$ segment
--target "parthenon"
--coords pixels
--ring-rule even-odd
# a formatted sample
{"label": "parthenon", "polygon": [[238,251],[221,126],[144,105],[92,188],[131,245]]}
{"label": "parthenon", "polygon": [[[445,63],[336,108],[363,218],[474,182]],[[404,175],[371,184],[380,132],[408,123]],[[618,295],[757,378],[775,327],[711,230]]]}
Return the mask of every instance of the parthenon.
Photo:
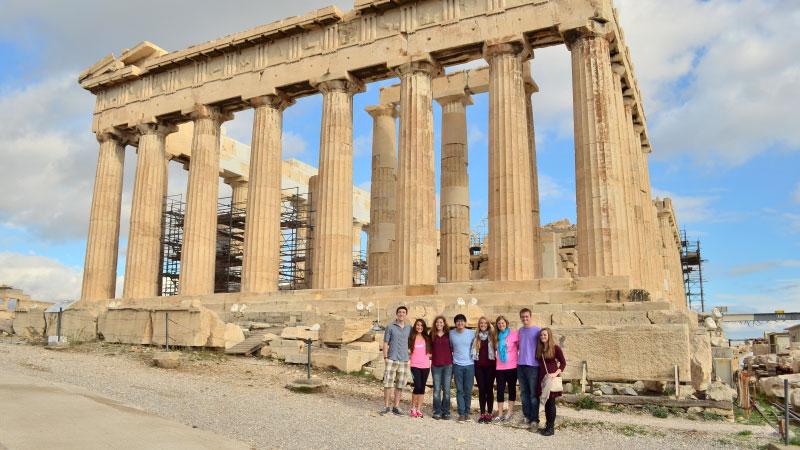
{"label": "parthenon", "polygon": [[[623,32],[610,0],[356,0],[351,12],[328,7],[169,53],[146,41],[116,57],[110,54],[80,74],[80,85],[97,97],[92,124],[99,150],[79,308],[96,311],[117,308],[155,308],[190,300],[227,318],[231,304],[248,304],[251,311],[287,308],[316,316],[353,314],[351,304],[367,302],[384,311],[399,303],[409,303],[413,313],[430,317],[469,297],[487,312],[527,305],[539,305],[548,325],[591,325],[589,320],[559,322],[554,313],[583,310],[634,311],[667,311],[679,318],[661,323],[651,320],[654,342],[678,336],[682,376],[688,377],[692,323],[686,310],[679,256],[678,225],[669,199],[653,199],[648,172],[649,139],[642,100]],[[570,270],[562,269],[554,229],[541,227],[535,132],[535,93],[548,88],[533,81],[529,67],[538,48],[565,44],[571,53],[577,218]],[[311,188],[315,206],[310,289],[289,293],[278,290],[283,113],[297,98],[322,94],[318,174]],[[246,207],[241,293],[213,294],[222,124],[244,108],[255,111],[247,175],[236,180]],[[368,287],[352,287],[353,210],[353,96],[364,91],[367,83],[399,77],[399,84],[382,88],[379,103],[366,109],[373,119],[372,170],[368,235]],[[170,153],[166,151],[168,137],[185,123],[192,123],[191,151],[182,159],[189,171],[178,297],[159,298],[161,221]],[[488,231],[484,247],[485,279],[475,279],[470,250],[470,197],[467,168],[467,111],[474,95],[489,94]],[[124,153],[127,145],[137,147],[136,169],[122,299],[115,299]],[[433,102],[442,108],[439,224],[437,215]],[[482,58],[489,67],[448,73],[444,69]],[[667,363],[651,368],[656,379],[672,377]]]}

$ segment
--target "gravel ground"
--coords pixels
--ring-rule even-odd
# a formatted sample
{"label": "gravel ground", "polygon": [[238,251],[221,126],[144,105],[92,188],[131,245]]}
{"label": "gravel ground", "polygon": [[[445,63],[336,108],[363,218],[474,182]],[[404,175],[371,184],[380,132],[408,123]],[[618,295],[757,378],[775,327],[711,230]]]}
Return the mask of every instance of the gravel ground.
{"label": "gravel ground", "polygon": [[[86,344],[61,351],[47,350],[40,346],[19,345],[0,337],[0,373],[12,371],[46,380],[76,385],[134,407],[245,442],[256,448],[378,448],[393,444],[449,448],[475,448],[544,447],[610,449],[757,448],[769,441],[764,428],[725,424],[576,410],[560,407],[555,437],[546,438],[513,426],[466,424],[405,417],[384,417],[376,414],[382,405],[381,388],[377,382],[352,376],[326,372],[320,374],[330,385],[324,394],[297,394],[282,388],[288,381],[305,376],[302,368],[254,358],[230,358],[211,352],[186,352],[186,363],[178,370],[156,369],[149,364],[152,348],[101,344]],[[751,436],[738,436],[737,432],[746,429],[753,431]]]}

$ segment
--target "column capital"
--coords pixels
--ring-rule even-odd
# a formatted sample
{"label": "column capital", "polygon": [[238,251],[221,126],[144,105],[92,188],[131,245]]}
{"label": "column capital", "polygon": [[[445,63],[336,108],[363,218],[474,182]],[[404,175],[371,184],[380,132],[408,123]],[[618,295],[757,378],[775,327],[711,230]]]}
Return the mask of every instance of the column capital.
{"label": "column capital", "polygon": [[529,96],[540,91],[537,83],[532,80],[524,82],[525,94]]}
{"label": "column capital", "polygon": [[171,124],[167,124],[162,122],[153,122],[149,123],[141,123],[137,124],[133,127],[138,135],[156,135],[165,136],[169,134],[177,132],[178,130],[177,126]]}
{"label": "column capital", "polygon": [[110,128],[96,133],[96,138],[99,143],[104,143],[111,140],[115,141],[120,144],[124,145],[126,140],[122,132],[115,128]]}
{"label": "column capital", "polygon": [[294,100],[282,94],[269,94],[251,98],[245,101],[253,108],[257,108],[265,106],[281,111],[294,104]]}
{"label": "column capital", "polygon": [[483,46],[483,58],[488,61],[495,56],[505,54],[510,54],[518,57],[523,60],[527,60],[533,58],[533,52],[523,39],[515,40],[493,41],[486,41]]}
{"label": "column capital", "polygon": [[442,97],[434,99],[440,104],[440,106],[444,107],[449,104],[454,103],[460,103],[466,106],[472,105],[473,101],[471,95],[465,93],[461,94],[455,94]]}
{"label": "column capital", "polygon": [[183,113],[193,120],[204,119],[211,119],[219,123],[220,123],[234,119],[232,112],[224,111],[219,107],[207,105],[201,105],[197,104],[190,111],[184,111]]}
{"label": "column capital", "polygon": [[325,94],[332,92],[343,92],[352,95],[364,91],[365,87],[364,83],[354,78],[347,79],[341,78],[343,79],[333,79],[320,81],[314,84],[314,87],[322,93]]}
{"label": "column capital", "polygon": [[238,175],[240,176],[229,177],[223,178],[223,182],[231,186],[232,187],[234,187],[238,185],[245,185],[249,182],[248,181],[245,177]]}
{"label": "column capital", "polygon": [[394,65],[389,67],[395,72],[395,74],[399,77],[406,75],[417,73],[425,73],[432,77],[437,77],[443,73],[442,67],[434,60],[430,57],[414,61],[409,61]]}
{"label": "column capital", "polygon": [[610,43],[613,37],[613,33],[607,25],[596,22],[592,22],[589,26],[568,30],[563,33],[564,41],[568,49],[571,51],[574,44],[580,41],[592,39],[604,39]]}
{"label": "column capital", "polygon": [[383,104],[381,105],[375,105],[366,107],[365,110],[373,119],[384,116],[390,116],[393,118],[398,118],[398,110],[395,104]]}

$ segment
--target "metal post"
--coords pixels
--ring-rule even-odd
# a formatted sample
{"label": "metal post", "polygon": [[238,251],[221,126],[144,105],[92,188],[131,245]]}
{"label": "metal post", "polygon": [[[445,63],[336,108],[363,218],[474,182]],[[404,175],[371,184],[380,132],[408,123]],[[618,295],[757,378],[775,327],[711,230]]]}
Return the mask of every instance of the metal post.
{"label": "metal post", "polygon": [[788,446],[789,442],[790,424],[789,417],[790,413],[789,398],[789,379],[784,379],[784,444]]}
{"label": "metal post", "polygon": [[312,340],[310,339],[305,339],[305,342],[307,346],[307,379],[310,380],[311,378],[311,348]]}
{"label": "metal post", "polygon": [[60,307],[59,310],[57,318],[57,342],[61,343],[62,339],[61,335],[62,323],[62,319],[63,307]]}
{"label": "metal post", "polygon": [[169,350],[168,343],[168,324],[169,320],[168,317],[168,312],[165,312],[165,351],[167,351]]}

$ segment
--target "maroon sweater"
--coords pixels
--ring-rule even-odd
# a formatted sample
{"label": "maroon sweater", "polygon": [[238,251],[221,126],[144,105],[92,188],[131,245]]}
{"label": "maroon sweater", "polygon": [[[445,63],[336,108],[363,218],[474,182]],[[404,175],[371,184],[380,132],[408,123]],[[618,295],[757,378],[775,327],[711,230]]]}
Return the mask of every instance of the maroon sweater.
{"label": "maroon sweater", "polygon": [[[554,351],[554,358],[550,359],[545,358],[544,360],[546,367],[540,367],[538,372],[539,384],[539,392],[541,392],[541,388],[542,382],[547,373],[554,373],[559,369],[563,372],[566,365],[566,361],[563,353],[559,346],[555,344]],[[551,392],[548,397],[551,399],[562,396],[562,392]],[[541,365],[542,358],[538,358]]]}
{"label": "maroon sweater", "polygon": [[452,352],[448,333],[446,333],[440,337],[433,333],[432,334],[432,366],[440,367],[443,366],[452,365]]}

